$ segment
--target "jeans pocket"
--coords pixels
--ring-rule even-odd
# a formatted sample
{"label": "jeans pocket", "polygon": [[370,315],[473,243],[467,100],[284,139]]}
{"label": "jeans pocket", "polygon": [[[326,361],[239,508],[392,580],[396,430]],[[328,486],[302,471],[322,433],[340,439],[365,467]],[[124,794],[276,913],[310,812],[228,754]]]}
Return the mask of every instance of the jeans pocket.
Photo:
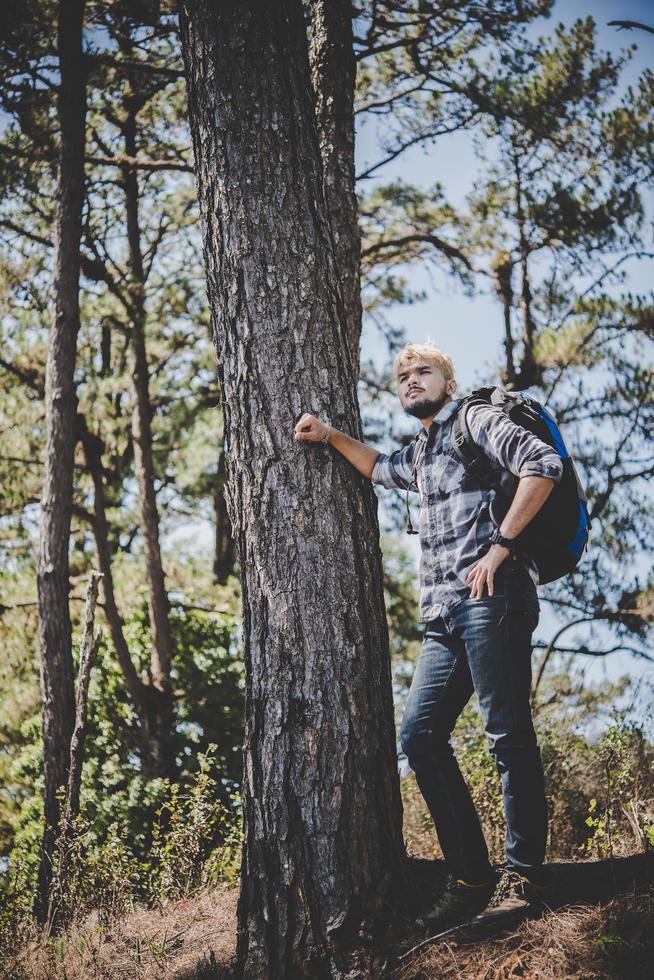
{"label": "jeans pocket", "polygon": [[540,609],[537,598],[535,602],[524,602],[517,606],[512,604],[509,606],[510,612],[516,622],[522,624],[523,628],[531,634],[534,632],[538,624],[540,615]]}

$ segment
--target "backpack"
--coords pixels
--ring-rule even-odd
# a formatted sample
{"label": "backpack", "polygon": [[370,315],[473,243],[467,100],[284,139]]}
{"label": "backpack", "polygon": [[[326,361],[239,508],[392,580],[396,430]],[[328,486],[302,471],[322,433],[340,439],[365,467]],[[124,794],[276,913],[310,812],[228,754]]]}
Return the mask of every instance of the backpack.
{"label": "backpack", "polygon": [[536,400],[526,395],[489,387],[476,390],[462,400],[453,424],[452,435],[452,450],[464,467],[467,475],[471,475],[485,487],[496,491],[491,507],[491,518],[499,526],[509,508],[517,481],[506,479],[507,474],[494,466],[480,447],[474,442],[467,423],[468,409],[475,404],[490,404],[498,407],[516,424],[535,434],[540,440],[554,448],[563,461],[563,474],[540,510],[517,538],[518,549],[533,559],[537,565],[540,584],[551,582],[569,573],[578,565],[587,544],[590,524],[585,493],[554,417]]}

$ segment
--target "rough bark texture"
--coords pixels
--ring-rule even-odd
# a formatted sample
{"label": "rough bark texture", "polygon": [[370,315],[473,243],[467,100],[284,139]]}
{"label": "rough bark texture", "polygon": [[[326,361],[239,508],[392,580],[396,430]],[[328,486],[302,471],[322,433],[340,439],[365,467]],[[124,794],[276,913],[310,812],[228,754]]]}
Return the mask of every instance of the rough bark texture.
{"label": "rough bark texture", "polygon": [[83,0],[60,2],[58,19],[58,53],[61,75],[58,104],[61,137],[54,247],[54,318],[49,337],[45,397],[46,441],[37,581],[40,624],[40,660],[44,765],[44,801],[45,825],[35,910],[40,919],[46,915],[53,848],[60,817],[56,793],[66,782],[75,708],[69,603],[69,543],[72,503],[76,405],[74,374],[79,317],[79,279],[82,199],[84,194],[85,72],[82,53]]}
{"label": "rough bark texture", "polygon": [[323,186],[333,240],[336,266],[341,287],[354,370],[358,374],[362,312],[360,282],[360,239],[355,183],[354,147],[355,143],[354,102],[356,67],[352,36],[352,0],[314,0],[311,4],[312,35],[310,49],[310,63],[323,172]]}
{"label": "rough bark texture", "polygon": [[294,444],[292,428],[303,410],[327,417],[339,428],[360,436],[356,389],[322,188],[322,172],[312,101],[306,35],[299,1],[183,3],[181,20],[214,335],[222,386],[228,451],[230,516],[239,548],[244,600],[244,652],[247,676],[244,793],[245,836],[239,916],[239,974],[248,977],[341,977],[351,947],[379,944],[379,928],[400,903],[404,852],[376,505],[371,485],[326,447]]}
{"label": "rough bark texture", "polygon": [[[133,166],[125,165],[123,172],[125,194],[130,273],[129,292],[131,311],[132,384],[134,401],[132,417],[132,436],[134,448],[135,470],[139,491],[140,514],[147,574],[150,623],[152,634],[150,712],[145,716],[149,729],[149,756],[154,776],[175,778],[175,764],[172,740],[174,725],[173,693],[170,678],[173,651],[169,617],[170,612],[159,539],[159,520],[154,483],[154,465],[152,451],[152,410],[149,392],[149,373],[145,337],[145,275],[142,256],[139,217],[139,195],[137,171]],[[126,156],[133,159],[137,154],[136,131],[136,115],[146,96],[126,94],[127,117],[124,126]]]}

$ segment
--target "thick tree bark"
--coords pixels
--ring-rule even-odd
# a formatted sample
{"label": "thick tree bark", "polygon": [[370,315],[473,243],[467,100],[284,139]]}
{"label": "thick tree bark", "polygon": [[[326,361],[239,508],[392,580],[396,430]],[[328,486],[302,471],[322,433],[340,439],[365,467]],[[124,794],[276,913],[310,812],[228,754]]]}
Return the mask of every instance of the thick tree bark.
{"label": "thick tree bark", "polygon": [[57,43],[61,77],[58,98],[58,108],[61,136],[54,251],[54,318],[49,337],[45,396],[46,442],[38,566],[38,589],[40,628],[40,660],[44,770],[44,807],[45,825],[35,909],[38,918],[45,918],[52,869],[51,862],[60,816],[57,792],[67,781],[70,739],[73,731],[75,706],[69,603],[69,544],[72,504],[76,405],[74,375],[79,317],[79,288],[81,217],[84,188],[84,150],[86,103],[82,39],[85,0],[60,0]]}
{"label": "thick tree bark", "polygon": [[311,4],[312,32],[310,51],[311,75],[315,100],[315,109],[323,171],[323,186],[333,240],[336,266],[341,286],[351,352],[355,370],[358,376],[362,311],[360,281],[360,238],[355,182],[354,148],[355,144],[354,101],[356,66],[352,35],[352,0],[314,0]]}
{"label": "thick tree bark", "polygon": [[238,544],[243,588],[247,715],[243,796],[245,826],[238,941],[240,969],[244,977],[341,976],[352,947],[379,944],[379,929],[400,900],[404,852],[375,496],[369,483],[324,446],[304,447],[292,441],[293,424],[304,410],[312,411],[358,437],[361,431],[355,381],[322,186],[322,171],[311,94],[306,34],[299,0],[275,0],[271,3],[186,0],[181,18],[212,319],[223,397],[228,450],[230,516]]}
{"label": "thick tree bark", "polygon": [[[152,450],[152,410],[149,392],[149,373],[145,337],[145,275],[141,250],[138,179],[136,169],[127,163],[122,170],[125,193],[130,274],[129,291],[131,314],[132,385],[134,401],[132,417],[132,437],[134,448],[135,469],[139,492],[141,524],[146,562],[152,645],[150,679],[154,692],[150,705],[150,746],[153,775],[175,778],[175,763],[173,746],[174,714],[173,692],[170,677],[173,650],[169,616],[170,612],[159,539],[159,520],[154,483],[154,466]],[[129,92],[126,96],[127,115],[124,124],[125,147],[126,157],[136,157],[136,115],[143,101]]]}

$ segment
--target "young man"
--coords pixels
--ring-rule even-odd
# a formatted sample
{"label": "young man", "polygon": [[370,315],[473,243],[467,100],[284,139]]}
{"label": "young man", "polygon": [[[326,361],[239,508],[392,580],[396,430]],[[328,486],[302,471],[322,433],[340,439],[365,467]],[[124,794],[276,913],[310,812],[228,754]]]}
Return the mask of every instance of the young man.
{"label": "young man", "polygon": [[[306,413],[295,426],[295,440],[330,443],[364,476],[385,487],[417,491],[420,497],[420,616],[426,628],[401,727],[401,742],[432,816],[449,873],[445,888],[433,907],[417,923],[434,934],[473,917],[488,926],[525,913],[542,897],[547,814],[542,765],[530,713],[531,637],[539,616],[536,567],[528,556],[514,552],[513,542],[542,506],[562,473],[561,459],[553,449],[513,422],[497,407],[482,405],[470,407],[468,422],[473,438],[495,465],[518,479],[515,495],[499,528],[490,519],[492,493],[470,476],[451,450],[452,427],[459,403],[453,400],[456,384],[451,358],[431,346],[409,345],[395,358],[395,374],[403,410],[421,421],[423,428],[409,446],[386,456]],[[454,725],[474,691],[477,695],[486,733],[501,780],[506,823],[506,864],[493,908],[483,914],[498,886],[479,821],[449,741]]]}

